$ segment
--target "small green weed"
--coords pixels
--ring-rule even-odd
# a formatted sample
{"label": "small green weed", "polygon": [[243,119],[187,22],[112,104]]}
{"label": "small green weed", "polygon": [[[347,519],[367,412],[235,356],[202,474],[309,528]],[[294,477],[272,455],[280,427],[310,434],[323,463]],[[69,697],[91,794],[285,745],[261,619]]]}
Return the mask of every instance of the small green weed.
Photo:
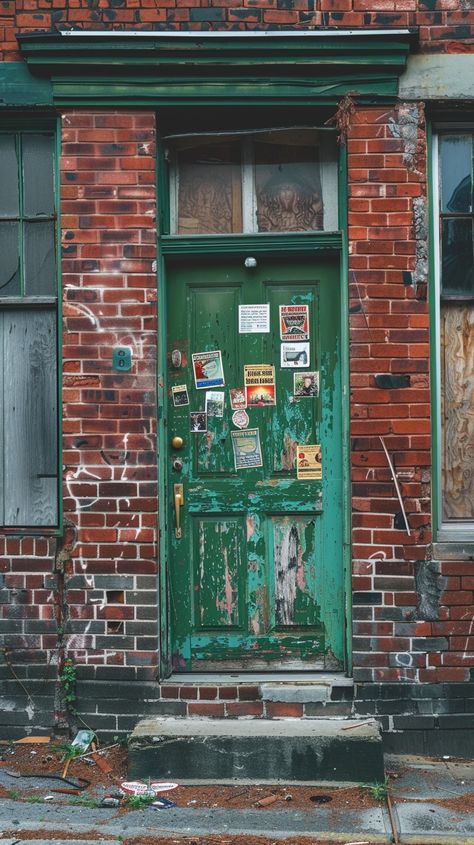
{"label": "small green weed", "polygon": [[153,795],[131,795],[127,797],[125,802],[127,806],[131,809],[140,809],[149,806],[155,799],[156,801],[156,797],[153,793]]}
{"label": "small green weed", "polygon": [[74,746],[71,744],[64,744],[59,746],[55,746],[53,750],[62,754],[61,761],[63,762],[67,760],[72,760],[84,753],[84,750],[82,746]]}
{"label": "small green weed", "polygon": [[77,672],[76,667],[72,659],[68,658],[64,662],[63,669],[60,678],[64,693],[64,698],[67,709],[73,715],[79,715],[75,705],[76,699],[76,692]]}
{"label": "small green weed", "polygon": [[374,800],[381,801],[385,800],[387,796],[389,788],[389,777],[386,775],[383,782],[375,782],[371,784],[360,784],[359,787],[361,789],[366,789],[370,791],[371,795]]}
{"label": "small green weed", "polygon": [[12,800],[18,800],[19,798],[19,794],[18,790],[9,790],[7,794],[7,797]]}
{"label": "small green weed", "polygon": [[34,804],[35,803],[43,803],[44,800],[42,796],[38,795],[30,795],[25,798],[26,802]]}
{"label": "small green weed", "polygon": [[84,796],[80,796],[71,799],[70,803],[75,805],[87,807],[92,808],[96,808],[100,806],[100,802],[96,799],[85,795]]}

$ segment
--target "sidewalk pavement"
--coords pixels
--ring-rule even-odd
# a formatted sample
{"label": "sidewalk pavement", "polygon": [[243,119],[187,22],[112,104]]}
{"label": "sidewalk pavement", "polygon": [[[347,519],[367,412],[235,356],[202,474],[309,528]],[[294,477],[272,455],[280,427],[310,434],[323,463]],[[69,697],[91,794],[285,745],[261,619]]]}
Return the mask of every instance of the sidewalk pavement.
{"label": "sidewalk pavement", "polygon": [[[132,837],[155,836],[158,842],[170,842],[185,836],[200,837],[211,834],[225,837],[227,842],[232,834],[244,845],[247,837],[262,836],[283,844],[289,837],[306,837],[309,843],[330,842],[363,845],[386,845],[397,840],[403,845],[474,845],[474,762],[446,758],[439,760],[417,757],[388,756],[386,760],[386,770],[390,775],[390,794],[393,811],[393,828],[386,801],[371,809],[331,809],[330,804],[305,810],[296,809],[272,810],[217,808],[208,809],[178,808],[157,810],[150,807],[125,813],[112,809],[72,805],[64,795],[61,801],[36,803],[7,799],[0,802],[0,845],[30,845],[34,834],[36,845],[71,842],[72,833],[74,845],[91,844],[90,832],[95,831],[93,845],[109,845],[114,839],[123,843]],[[5,771],[0,770],[0,784],[29,790],[40,798],[46,794],[48,782],[29,779],[27,786],[16,779],[13,785]],[[337,784],[324,783],[324,792],[330,794],[337,788]],[[69,833],[69,839],[61,838],[61,830]]]}

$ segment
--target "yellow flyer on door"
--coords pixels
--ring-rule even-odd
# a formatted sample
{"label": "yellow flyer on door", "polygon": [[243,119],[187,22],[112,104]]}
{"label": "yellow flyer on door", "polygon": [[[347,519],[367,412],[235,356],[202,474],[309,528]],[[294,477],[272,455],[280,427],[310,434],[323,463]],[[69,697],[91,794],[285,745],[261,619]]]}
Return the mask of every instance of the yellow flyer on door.
{"label": "yellow flyer on door", "polygon": [[320,445],[306,445],[297,445],[297,478],[301,480],[322,480],[322,458]]}

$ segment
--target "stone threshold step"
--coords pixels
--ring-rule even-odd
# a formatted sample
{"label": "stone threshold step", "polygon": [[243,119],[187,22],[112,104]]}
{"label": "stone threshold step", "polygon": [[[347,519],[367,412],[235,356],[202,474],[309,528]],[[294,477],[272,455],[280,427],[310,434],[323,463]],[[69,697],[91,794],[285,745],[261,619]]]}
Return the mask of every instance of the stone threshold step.
{"label": "stone threshold step", "polygon": [[312,720],[290,719],[257,720],[245,719],[235,720],[201,719],[152,718],[139,721],[129,740],[129,777],[174,780],[188,783],[233,781],[299,782],[332,781],[371,782],[384,779],[382,742],[379,726],[375,720],[347,719],[343,720],[323,719]]}

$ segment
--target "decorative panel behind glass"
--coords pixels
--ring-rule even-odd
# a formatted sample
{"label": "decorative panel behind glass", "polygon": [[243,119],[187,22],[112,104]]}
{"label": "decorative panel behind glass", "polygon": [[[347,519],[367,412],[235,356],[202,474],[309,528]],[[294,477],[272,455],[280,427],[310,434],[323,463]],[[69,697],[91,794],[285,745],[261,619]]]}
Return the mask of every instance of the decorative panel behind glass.
{"label": "decorative panel behind glass", "polygon": [[178,207],[178,234],[206,234],[215,233],[222,234],[242,232],[242,210],[240,149],[237,143],[200,143],[180,152],[179,156]]}
{"label": "decorative panel behind glass", "polygon": [[278,130],[228,136],[223,140],[188,139],[180,141],[175,154],[171,185],[172,198],[171,233],[185,235],[273,232],[338,231],[337,188],[337,147],[334,132],[313,129]]}
{"label": "decorative panel behind glass", "polygon": [[257,226],[259,232],[272,232],[314,231],[323,229],[323,205],[318,155],[318,149],[315,143],[314,133],[292,132],[265,136],[263,140],[258,139],[255,143],[255,182]]}

